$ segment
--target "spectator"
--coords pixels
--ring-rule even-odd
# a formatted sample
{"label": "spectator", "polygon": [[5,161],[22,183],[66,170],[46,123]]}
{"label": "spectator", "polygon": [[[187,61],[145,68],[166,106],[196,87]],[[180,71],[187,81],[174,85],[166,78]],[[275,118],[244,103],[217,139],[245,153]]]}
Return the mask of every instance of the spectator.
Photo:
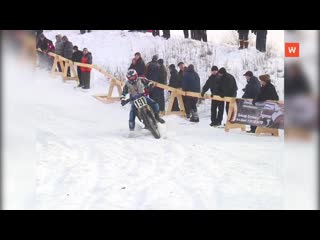
{"label": "spectator", "polygon": [[[62,56],[63,54],[63,45],[64,45],[62,41],[62,37],[61,34],[57,34],[55,38],[56,38],[55,47],[55,53],[58,55]],[[57,65],[60,72],[62,71],[61,67],[59,62],[58,61]]]}
{"label": "spectator", "polygon": [[191,30],[191,39],[198,40],[198,30]]}
{"label": "spectator", "polygon": [[189,38],[189,30],[183,30],[184,34],[185,39],[186,38]]}
{"label": "spectator", "polygon": [[[84,86],[81,88],[86,89],[90,89],[90,76],[91,68],[83,67],[81,67],[81,81]],[[92,54],[87,50],[89,49],[85,48],[83,50],[83,55],[81,59],[81,63],[88,64],[92,64]]]}
{"label": "spectator", "polygon": [[[74,46],[73,48],[72,61],[74,62],[78,62],[80,63],[82,59],[83,53],[83,52],[79,50],[77,46]],[[83,87],[84,85],[83,81],[82,83],[81,72],[81,67],[77,66],[77,72],[79,80],[79,84],[78,87]]]}
{"label": "spectator", "polygon": [[199,36],[200,34],[199,40],[202,40],[203,42],[207,42],[207,30],[198,30],[199,32]]}
{"label": "spectator", "polygon": [[[255,99],[258,95],[260,91],[260,87],[261,87],[259,80],[255,77],[251,71],[247,71],[243,76],[245,76],[247,81],[247,84],[245,88],[243,89],[244,93],[242,97],[243,98]],[[250,128],[250,131],[246,131],[249,133],[255,133],[256,130],[256,126],[252,126],[251,124]]]}
{"label": "spectator", "polygon": [[[200,93],[200,80],[199,75],[195,72],[194,67],[191,63],[187,69],[183,77],[182,86],[182,90],[185,91]],[[199,118],[196,105],[198,100],[198,98],[194,97],[186,96],[186,104],[190,110],[191,115],[190,120],[192,122],[199,122]]]}
{"label": "spectator", "polygon": [[[159,104],[159,108],[161,112],[164,112],[165,110],[165,104],[164,93],[164,89],[158,88],[156,87],[151,91],[150,96],[152,98]],[[167,72],[165,67],[163,64],[163,59],[159,59],[158,61],[159,67],[159,75],[158,82],[162,84],[167,85]],[[153,96],[153,97],[151,96],[152,94]]]}
{"label": "spectator", "polygon": [[145,67],[146,69],[145,64],[142,58],[140,53],[138,52],[136,53],[135,54],[136,64],[134,69],[135,69],[138,74],[139,77],[144,77],[145,69]]}
{"label": "spectator", "polygon": [[91,30],[80,30],[80,34],[85,34],[86,32],[87,31],[88,33],[92,31]]}
{"label": "spectator", "polygon": [[239,49],[241,49],[248,48],[249,42],[248,38],[249,32],[249,30],[237,30],[237,31],[239,35],[239,39],[240,45]]}
{"label": "spectator", "polygon": [[[237,91],[238,89],[237,84],[235,79],[231,74],[227,73],[226,69],[224,68],[220,68],[218,72],[220,77],[221,77],[221,93],[220,97],[236,97],[237,95]],[[227,102],[226,105],[226,112],[228,115],[229,109],[229,102]]]}
{"label": "spectator", "polygon": [[55,48],[51,40],[47,39],[43,33],[42,32],[39,36],[39,40],[36,46],[36,48],[41,50],[43,52],[39,52],[38,54],[39,58],[40,66],[49,70],[50,70],[53,63],[53,57],[48,55],[49,52],[55,52]]}
{"label": "spectator", "polygon": [[263,75],[259,76],[260,81],[262,86],[258,95],[253,101],[253,104],[254,106],[256,102],[262,102],[267,100],[271,100],[278,101],[279,99],[279,97],[273,84],[271,84],[270,76],[267,74],[265,75]]}
{"label": "spectator", "polygon": [[[212,74],[206,82],[202,89],[202,94],[201,92],[202,97],[204,96],[205,92],[207,92],[210,88],[211,92],[211,96],[215,95],[220,97],[221,93],[221,80],[219,76],[218,75],[218,67],[214,65],[211,69]],[[211,105],[211,121],[210,126],[220,126],[223,118],[224,108],[224,101],[212,100]],[[217,108],[218,110],[218,117],[217,114]]]}
{"label": "spectator", "polygon": [[256,49],[261,52],[266,52],[266,44],[267,30],[252,30],[252,31],[256,36]]}
{"label": "spectator", "polygon": [[[178,65],[179,69],[180,69],[178,73],[178,82],[182,83],[181,84],[181,88],[182,86],[183,76],[187,69],[187,68],[183,62],[179,62]],[[187,104],[186,105],[187,99],[186,101],[186,96],[182,96],[182,97],[184,104],[186,114],[187,118],[190,118],[190,111]]]}
{"label": "spectator", "polygon": [[[172,64],[169,66],[170,74],[169,86],[175,88],[181,88],[182,86],[181,81],[179,81],[178,73],[176,69],[174,64]],[[172,109],[172,111],[180,111],[180,110],[177,98],[175,98],[174,101]]]}
{"label": "spectator", "polygon": [[146,71],[145,75],[147,79],[158,82],[159,80],[159,67],[157,62],[158,58],[157,54],[152,57],[152,61],[147,64]]}
{"label": "spectator", "polygon": [[137,59],[133,58],[131,64],[128,69],[128,70],[131,69],[135,69],[136,67],[136,60]]}
{"label": "spectator", "polygon": [[160,36],[160,30],[152,30],[152,35],[155,36]]}
{"label": "spectator", "polygon": [[[68,40],[67,36],[63,36],[62,38],[63,46],[62,56],[67,59],[72,60],[73,48],[73,44]],[[67,72],[67,76],[70,77],[70,69],[68,66]]]}
{"label": "spectator", "polygon": [[170,30],[163,30],[163,37],[167,39],[171,38],[170,37]]}

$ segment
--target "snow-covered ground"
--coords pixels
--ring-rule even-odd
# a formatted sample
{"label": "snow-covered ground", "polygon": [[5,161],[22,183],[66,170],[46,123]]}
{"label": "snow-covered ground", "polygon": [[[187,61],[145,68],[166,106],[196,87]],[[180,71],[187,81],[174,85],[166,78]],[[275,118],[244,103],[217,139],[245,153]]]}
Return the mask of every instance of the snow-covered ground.
{"label": "snow-covered ground", "polygon": [[[17,72],[7,60],[4,90],[5,94],[4,123],[5,136],[4,153],[5,159],[19,159],[15,161],[7,161],[5,167],[7,179],[13,180],[19,173],[16,167],[22,163],[34,166],[35,181],[28,184],[35,190],[27,200],[17,197],[21,192],[11,184],[5,185],[6,195],[5,208],[63,209],[280,209],[284,208],[283,189],[283,159],[284,153],[283,134],[279,137],[249,135],[238,130],[232,130],[226,134],[223,129],[210,128],[210,107],[209,103],[200,105],[200,123],[192,124],[179,117],[173,116],[165,116],[166,124],[161,126],[162,139],[156,140],[138,124],[134,137],[129,137],[128,126],[129,106],[121,107],[120,103],[104,104],[90,95],[107,91],[108,81],[99,73],[92,71],[92,90],[85,93],[74,89],[75,83],[62,83],[61,79],[51,77],[48,73],[41,71],[30,73],[21,70]],[[51,39],[57,33],[67,34],[72,42],[80,47],[88,47],[93,53],[94,63],[114,72],[126,70],[134,52],[139,51],[148,58],[156,50],[167,51],[168,55],[162,55],[169,63],[177,63],[178,57],[166,50],[166,46],[174,51],[173,46],[180,44],[200,46],[180,53],[186,54],[182,62],[199,55],[186,56],[193,50],[198,54],[202,44],[189,40],[185,41],[178,34],[166,42],[160,38],[149,37],[145,39],[142,33],[122,33],[118,31],[98,31],[80,36],[77,31],[49,31],[45,34]],[[267,68],[257,60],[261,58],[254,48],[239,53],[235,46],[212,43],[217,54],[217,65],[222,66],[224,61],[228,61],[233,73],[244,74],[241,63],[244,56],[257,68],[257,72]],[[278,69],[284,69],[280,63],[281,53],[260,62],[270,64],[269,70],[275,69],[273,64],[279,63]],[[202,75],[202,84],[209,69],[199,64],[207,62],[195,60],[199,71]],[[281,93],[280,76],[276,85]],[[239,78],[238,84],[244,83],[244,79]],[[237,95],[241,95],[241,86]],[[23,72],[24,80],[20,79]]]}

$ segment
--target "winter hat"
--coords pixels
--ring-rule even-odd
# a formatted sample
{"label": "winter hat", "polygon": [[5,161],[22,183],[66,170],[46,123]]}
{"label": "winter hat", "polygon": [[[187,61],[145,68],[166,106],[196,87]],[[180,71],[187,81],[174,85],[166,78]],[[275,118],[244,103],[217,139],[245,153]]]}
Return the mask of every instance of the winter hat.
{"label": "winter hat", "polygon": [[138,55],[140,58],[141,56],[140,52],[137,52],[133,55],[136,56]]}
{"label": "winter hat", "polygon": [[266,74],[264,75],[259,76],[259,79],[262,81],[267,83],[270,82],[270,75]]}
{"label": "winter hat", "polygon": [[62,41],[68,41],[68,40],[67,36],[63,36],[62,39]]}
{"label": "winter hat", "polygon": [[251,71],[247,71],[243,76],[253,77],[253,73]]}
{"label": "winter hat", "polygon": [[158,55],[154,55],[152,58],[152,61],[157,61],[158,59]]}
{"label": "winter hat", "polygon": [[221,67],[223,68],[220,68],[218,72],[223,75],[225,75],[227,73],[225,68]]}
{"label": "winter hat", "polygon": [[175,68],[175,66],[176,65],[173,64],[169,65],[169,69],[172,70],[176,69]]}
{"label": "winter hat", "polygon": [[211,69],[211,71],[218,71],[219,70],[217,66],[213,66]]}
{"label": "winter hat", "polygon": [[158,62],[160,65],[163,65],[164,62],[163,59],[159,59]]}
{"label": "winter hat", "polygon": [[181,64],[185,64],[183,62],[179,62],[178,65],[179,67]]}
{"label": "winter hat", "polygon": [[78,46],[75,45],[73,48],[73,50],[79,51],[78,50]]}
{"label": "winter hat", "polygon": [[192,64],[190,64],[187,69],[187,71],[194,71],[194,65]]}

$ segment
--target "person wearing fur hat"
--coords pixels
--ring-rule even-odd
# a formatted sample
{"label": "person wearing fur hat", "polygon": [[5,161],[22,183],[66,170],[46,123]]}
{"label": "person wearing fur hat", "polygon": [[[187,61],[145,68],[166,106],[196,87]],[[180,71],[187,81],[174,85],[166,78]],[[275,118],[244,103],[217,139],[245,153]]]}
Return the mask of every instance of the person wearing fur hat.
{"label": "person wearing fur hat", "polygon": [[[261,86],[259,81],[257,77],[255,77],[251,71],[247,71],[244,75],[247,81],[247,84],[243,90],[244,92],[242,98],[255,99],[258,95],[260,91]],[[255,133],[257,127],[251,125],[250,127],[250,131],[246,131],[249,133]]]}
{"label": "person wearing fur hat", "polygon": [[[220,77],[221,77],[221,93],[220,97],[236,97],[237,95],[237,91],[238,89],[237,84],[235,79],[231,74],[227,73],[226,69],[224,68],[220,68],[218,72]],[[227,102],[226,105],[226,112],[228,115],[229,107],[229,102]]]}
{"label": "person wearing fur hat", "polygon": [[[219,76],[218,75],[218,70],[219,70],[217,66],[213,66],[211,69],[211,74],[209,78],[206,82],[202,89],[201,96],[203,97],[206,91],[207,92],[210,88],[211,92],[212,97],[213,95],[220,96],[221,94],[221,80]],[[212,100],[211,105],[211,121],[210,126],[214,127],[215,126],[220,126],[223,118],[224,106],[224,102],[222,101]],[[217,115],[217,111],[218,109],[218,113]]]}
{"label": "person wearing fur hat", "polygon": [[266,74],[259,76],[259,77],[261,85],[260,93],[257,96],[253,101],[253,105],[255,105],[256,102],[262,102],[267,100],[271,100],[278,101],[279,99],[279,97],[276,90],[274,85],[272,84],[270,79],[270,75]]}
{"label": "person wearing fur hat", "polygon": [[[169,85],[170,87],[177,88],[181,88],[181,82],[178,76],[178,73],[176,69],[174,64],[171,64],[169,67],[170,74]],[[180,110],[177,98],[175,98],[172,109],[172,111],[180,111]],[[169,90],[170,94],[172,93]]]}

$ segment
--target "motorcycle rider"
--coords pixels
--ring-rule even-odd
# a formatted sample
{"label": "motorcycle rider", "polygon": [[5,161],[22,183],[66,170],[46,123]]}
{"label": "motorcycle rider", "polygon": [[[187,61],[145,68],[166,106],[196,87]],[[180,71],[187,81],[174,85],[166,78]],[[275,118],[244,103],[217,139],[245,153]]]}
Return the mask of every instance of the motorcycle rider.
{"label": "motorcycle rider", "polygon": [[[148,94],[149,88],[153,87],[153,82],[144,77],[138,77],[138,76],[137,72],[133,69],[129,69],[126,76],[128,80],[125,84],[123,88],[122,94],[120,98],[122,107],[130,101],[131,103],[131,109],[129,115],[129,127],[130,131],[133,131],[135,127],[136,108],[134,104],[132,99],[133,97],[138,98],[142,96],[146,98],[147,103],[153,110],[155,115],[155,119],[162,124],[166,122],[159,116],[159,106],[157,102],[148,97]],[[125,100],[127,94],[130,94],[130,98],[127,100]]]}

